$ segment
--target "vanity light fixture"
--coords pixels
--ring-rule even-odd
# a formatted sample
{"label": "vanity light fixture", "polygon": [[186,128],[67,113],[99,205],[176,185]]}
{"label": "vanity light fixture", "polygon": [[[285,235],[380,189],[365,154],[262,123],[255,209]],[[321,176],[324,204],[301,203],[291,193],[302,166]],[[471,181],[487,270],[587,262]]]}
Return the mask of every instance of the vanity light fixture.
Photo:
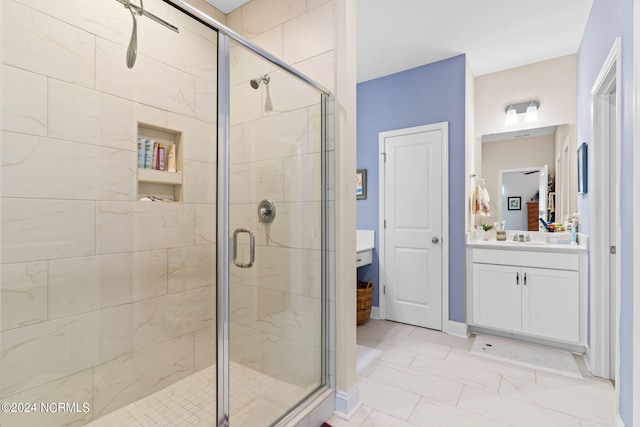
{"label": "vanity light fixture", "polygon": [[538,111],[540,104],[538,101],[532,100],[529,101],[513,104],[508,105],[505,109],[506,116],[505,123],[506,126],[510,126],[514,125],[518,123],[518,115],[526,113],[524,120],[526,122],[536,122],[538,119]]}
{"label": "vanity light fixture", "polygon": [[528,107],[527,108],[525,116],[525,122],[537,122],[538,120],[538,107],[539,103],[536,103],[532,101]]}
{"label": "vanity light fixture", "polygon": [[506,112],[506,117],[505,124],[506,126],[510,126],[514,125],[518,123],[517,113],[515,108],[511,105],[507,107]]}

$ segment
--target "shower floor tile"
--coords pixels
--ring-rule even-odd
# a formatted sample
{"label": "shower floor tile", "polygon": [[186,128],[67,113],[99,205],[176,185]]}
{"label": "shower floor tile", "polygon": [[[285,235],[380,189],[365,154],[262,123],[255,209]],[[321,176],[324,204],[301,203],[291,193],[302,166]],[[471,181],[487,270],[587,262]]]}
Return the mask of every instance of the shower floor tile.
{"label": "shower floor tile", "polygon": [[[99,418],[87,425],[93,427],[124,426],[216,426],[216,370],[214,365],[188,376],[172,385]],[[272,377],[231,361],[231,425],[246,427],[262,427],[270,423],[313,390],[315,386],[304,388]]]}

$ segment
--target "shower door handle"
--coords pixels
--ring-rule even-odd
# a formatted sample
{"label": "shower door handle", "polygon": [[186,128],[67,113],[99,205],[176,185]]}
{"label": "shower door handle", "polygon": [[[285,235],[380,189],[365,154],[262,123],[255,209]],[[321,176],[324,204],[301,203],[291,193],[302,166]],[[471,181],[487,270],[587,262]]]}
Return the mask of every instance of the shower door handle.
{"label": "shower door handle", "polygon": [[[233,262],[237,267],[242,268],[249,268],[253,266],[255,259],[255,233],[251,229],[247,228],[239,228],[234,231],[233,236],[233,246],[232,250]],[[249,234],[250,240],[250,258],[248,263],[243,263],[238,261],[237,254],[237,238],[240,233],[245,233]]]}

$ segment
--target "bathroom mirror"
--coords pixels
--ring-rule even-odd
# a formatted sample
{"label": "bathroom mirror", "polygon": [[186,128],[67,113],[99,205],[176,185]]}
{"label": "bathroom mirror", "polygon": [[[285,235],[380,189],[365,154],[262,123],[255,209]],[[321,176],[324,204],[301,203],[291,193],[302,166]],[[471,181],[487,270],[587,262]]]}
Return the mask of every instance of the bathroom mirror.
{"label": "bathroom mirror", "polygon": [[499,170],[499,196],[497,202],[500,208],[498,212],[498,220],[505,222],[505,229],[512,230],[538,231],[540,224],[538,218],[542,218],[546,221],[549,221],[550,213],[547,208],[548,194],[548,164],[537,167],[503,170]]}
{"label": "bathroom mirror", "polygon": [[[511,190],[507,188],[503,193],[502,176],[509,177],[518,175],[522,177],[529,176],[533,182],[537,176],[538,186],[538,215],[549,221],[561,221],[564,216],[577,211],[577,170],[575,125],[562,124],[553,126],[486,135],[481,137],[481,172],[491,199],[491,217],[484,218],[484,223],[492,224],[496,221],[504,219],[508,222],[506,229],[526,229],[532,228],[522,218],[528,218],[527,210],[536,208],[527,204],[537,191],[526,191],[527,195],[507,194]],[[521,197],[518,222],[510,223],[509,218],[518,211],[508,209],[509,197]],[[534,230],[538,230],[537,223]]]}

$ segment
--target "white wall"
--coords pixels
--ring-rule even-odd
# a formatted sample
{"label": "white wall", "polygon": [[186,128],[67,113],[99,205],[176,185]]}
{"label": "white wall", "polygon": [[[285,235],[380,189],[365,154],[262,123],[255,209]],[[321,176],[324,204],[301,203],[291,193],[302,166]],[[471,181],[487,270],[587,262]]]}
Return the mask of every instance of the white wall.
{"label": "white wall", "polygon": [[[575,124],[577,112],[576,103],[576,54],[562,57],[477,77],[475,81],[475,130],[477,136],[516,130],[534,128],[562,124]],[[529,100],[537,100],[541,103],[538,114],[539,122],[526,124],[521,121],[518,125],[505,127],[505,108],[510,104]]]}

